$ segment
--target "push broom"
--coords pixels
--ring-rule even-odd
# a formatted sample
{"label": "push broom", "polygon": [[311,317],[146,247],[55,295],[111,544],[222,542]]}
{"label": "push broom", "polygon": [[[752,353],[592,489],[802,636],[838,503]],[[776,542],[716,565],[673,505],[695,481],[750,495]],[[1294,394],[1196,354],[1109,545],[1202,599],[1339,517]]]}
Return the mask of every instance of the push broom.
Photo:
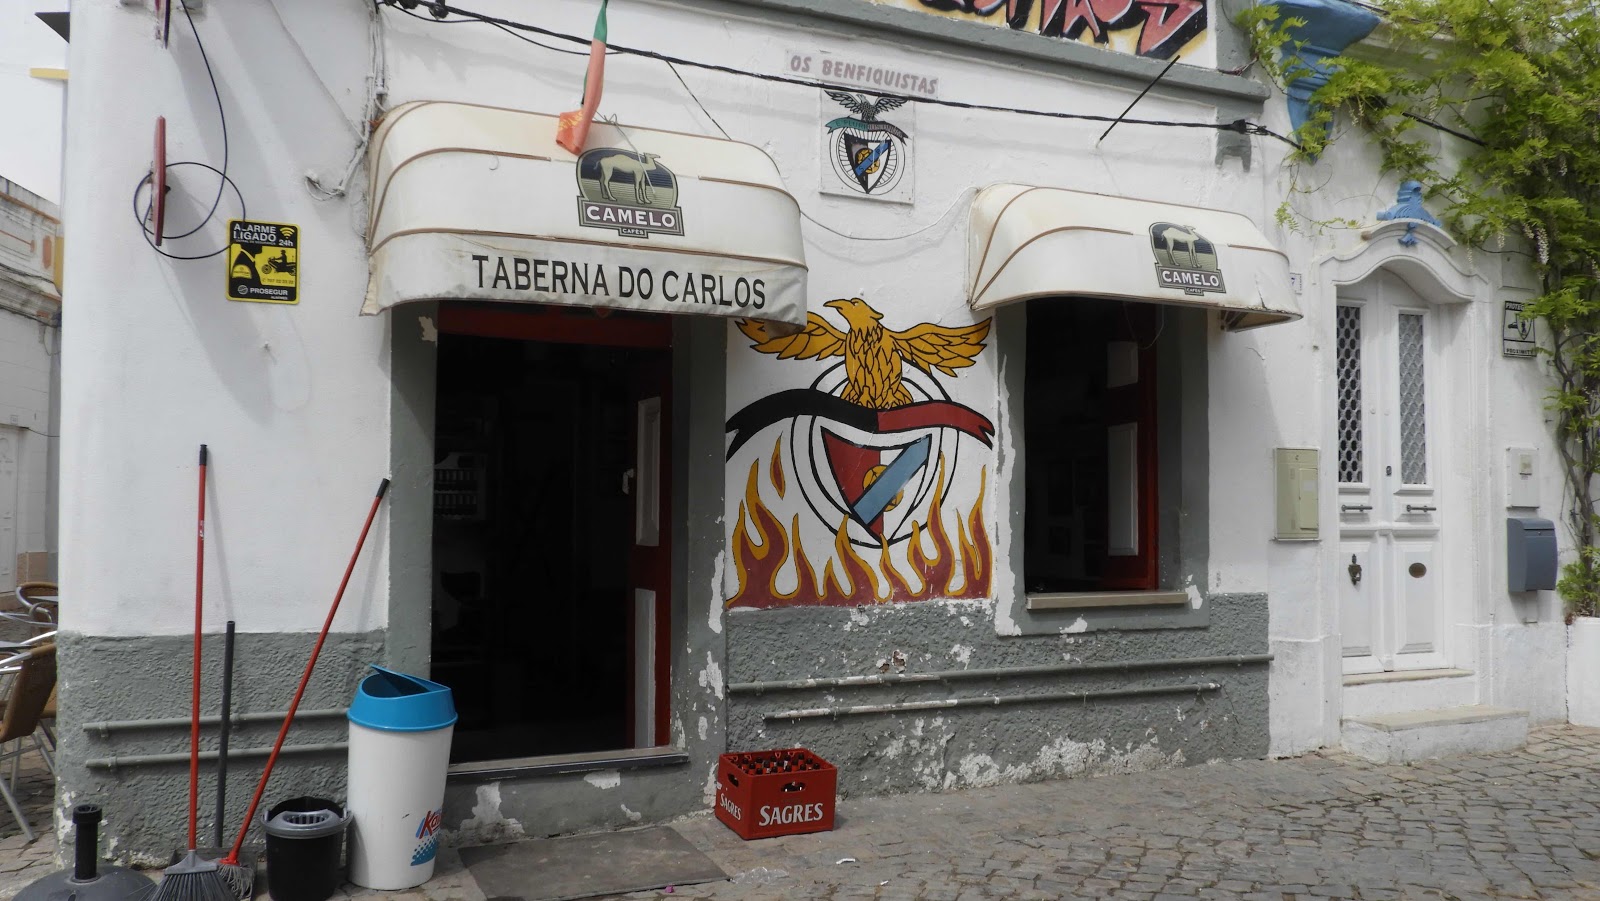
{"label": "push broom", "polygon": [[[357,542],[298,686],[289,706],[237,837],[228,855],[211,866],[220,873],[228,889],[221,897],[207,894],[202,901],[247,901],[253,894],[254,868],[241,866],[240,853],[285,740],[333,622],[373,521],[390,484],[386,477],[381,483],[371,504]],[[183,901],[200,901],[192,896],[185,896]]]}
{"label": "push broom", "polygon": [[203,613],[203,573],[206,487],[208,456],[207,445],[201,444],[199,452],[199,494],[197,528],[195,615],[192,678],[190,771],[189,778],[187,852],[182,860],[165,870],[151,901],[235,901],[235,895],[217,863],[203,859],[197,854],[197,831],[202,627]]}

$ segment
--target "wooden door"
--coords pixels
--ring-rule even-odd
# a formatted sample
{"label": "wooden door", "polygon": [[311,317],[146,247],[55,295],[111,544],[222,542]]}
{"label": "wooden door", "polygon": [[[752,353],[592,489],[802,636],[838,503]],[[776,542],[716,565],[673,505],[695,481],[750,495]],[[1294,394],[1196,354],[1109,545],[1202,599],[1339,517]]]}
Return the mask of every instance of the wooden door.
{"label": "wooden door", "polygon": [[1444,501],[1439,486],[1437,405],[1430,402],[1440,376],[1436,315],[1399,280],[1385,274],[1340,297],[1336,313],[1338,492],[1340,512],[1339,565],[1344,672],[1357,673],[1445,667],[1438,568],[1442,536],[1438,508]]}

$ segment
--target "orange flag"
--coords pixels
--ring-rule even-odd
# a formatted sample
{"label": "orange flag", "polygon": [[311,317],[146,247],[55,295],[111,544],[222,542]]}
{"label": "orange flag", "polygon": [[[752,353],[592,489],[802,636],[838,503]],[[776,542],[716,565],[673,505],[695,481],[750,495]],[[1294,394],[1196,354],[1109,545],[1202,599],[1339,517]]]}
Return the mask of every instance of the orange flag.
{"label": "orange flag", "polygon": [[585,79],[581,109],[565,112],[560,115],[558,121],[557,141],[560,146],[576,156],[582,152],[590,126],[596,114],[602,93],[607,34],[606,11],[608,0],[601,0],[601,6],[597,19],[591,44],[589,64]]}

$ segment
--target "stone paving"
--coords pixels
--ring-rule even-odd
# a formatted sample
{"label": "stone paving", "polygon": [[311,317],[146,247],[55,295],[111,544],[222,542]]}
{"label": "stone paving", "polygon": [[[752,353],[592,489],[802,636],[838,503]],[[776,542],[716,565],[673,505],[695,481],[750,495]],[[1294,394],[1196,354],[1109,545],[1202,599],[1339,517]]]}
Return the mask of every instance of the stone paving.
{"label": "stone paving", "polygon": [[[630,901],[661,898],[975,901],[979,899],[1105,898],[1133,901],[1387,899],[1600,899],[1600,730],[1561,726],[1535,730],[1523,751],[1385,767],[1333,752],[1282,761],[1239,761],[1157,772],[923,795],[845,801],[833,832],[744,843],[709,815],[687,818],[674,826],[734,877],[729,881],[625,896]],[[8,815],[0,832],[0,901],[49,868],[55,840],[48,835],[26,846]],[[456,855],[445,849],[434,882],[384,901],[486,901]],[[41,769],[29,769],[22,782],[36,828],[47,821],[47,782]],[[350,888],[332,901],[368,901],[378,894]]]}

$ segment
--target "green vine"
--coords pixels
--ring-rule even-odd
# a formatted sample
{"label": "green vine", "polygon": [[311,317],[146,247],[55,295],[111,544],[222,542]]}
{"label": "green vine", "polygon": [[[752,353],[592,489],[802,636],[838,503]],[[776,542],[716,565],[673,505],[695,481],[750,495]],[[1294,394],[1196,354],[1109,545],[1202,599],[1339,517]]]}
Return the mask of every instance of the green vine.
{"label": "green vine", "polygon": [[[1540,294],[1527,304],[1523,316],[1544,322],[1544,348],[1556,385],[1547,399],[1563,469],[1567,522],[1578,551],[1563,569],[1558,588],[1572,617],[1600,614],[1600,527],[1596,479],[1600,472],[1600,14],[1592,0],[1379,0],[1385,19],[1376,37],[1387,46],[1382,52],[1352,51],[1329,61],[1329,81],[1312,94],[1313,112],[1294,136],[1302,147],[1290,159],[1302,169],[1343,136],[1334,126],[1347,122],[1371,138],[1381,152],[1383,172],[1420,181],[1448,230],[1471,249],[1523,254],[1539,279]],[[1306,73],[1294,58],[1291,31],[1305,22],[1279,18],[1278,8],[1265,4],[1247,9],[1238,17],[1266,71],[1284,87]]]}

